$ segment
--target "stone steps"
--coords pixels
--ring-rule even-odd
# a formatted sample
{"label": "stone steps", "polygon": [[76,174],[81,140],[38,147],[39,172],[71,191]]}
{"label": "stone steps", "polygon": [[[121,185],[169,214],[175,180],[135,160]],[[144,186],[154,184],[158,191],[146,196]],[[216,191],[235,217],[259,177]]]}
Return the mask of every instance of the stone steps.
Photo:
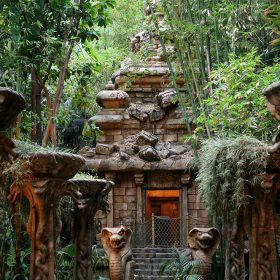
{"label": "stone steps", "polygon": [[160,276],[159,273],[161,266],[168,261],[172,261],[176,255],[173,248],[132,248],[133,260],[135,261],[134,274],[134,280],[150,280],[148,279],[154,280],[169,279],[169,276]]}
{"label": "stone steps", "polygon": [[134,278],[134,280],[157,280],[162,279],[162,280],[166,279],[170,279],[170,277],[168,276],[145,276],[135,275]]}

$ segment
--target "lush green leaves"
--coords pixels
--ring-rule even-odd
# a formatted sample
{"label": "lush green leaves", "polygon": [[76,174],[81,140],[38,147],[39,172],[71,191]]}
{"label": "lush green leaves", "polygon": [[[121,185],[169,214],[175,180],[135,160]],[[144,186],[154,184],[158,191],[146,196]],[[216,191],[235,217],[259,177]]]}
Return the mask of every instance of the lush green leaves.
{"label": "lush green leaves", "polygon": [[176,248],[175,253],[176,255],[174,260],[165,262],[162,266],[161,266],[159,275],[167,275],[171,278],[168,279],[179,280],[177,279],[186,280],[201,280],[204,278],[199,274],[199,270],[200,262],[197,260],[190,260],[190,256],[185,253],[180,251]]}
{"label": "lush green leaves", "polygon": [[273,118],[267,109],[265,99],[262,94],[262,90],[271,83],[278,80],[280,71],[278,61],[271,66],[264,66],[261,62],[260,57],[257,55],[256,50],[253,50],[245,55],[236,56],[232,54],[229,59],[229,63],[222,64],[212,71],[211,80],[209,86],[213,87],[213,91],[210,97],[204,101],[205,105],[210,108],[210,113],[207,117],[202,113],[198,119],[198,123],[202,124],[206,123],[211,129],[214,135],[250,135],[262,139],[270,139],[277,125]]}

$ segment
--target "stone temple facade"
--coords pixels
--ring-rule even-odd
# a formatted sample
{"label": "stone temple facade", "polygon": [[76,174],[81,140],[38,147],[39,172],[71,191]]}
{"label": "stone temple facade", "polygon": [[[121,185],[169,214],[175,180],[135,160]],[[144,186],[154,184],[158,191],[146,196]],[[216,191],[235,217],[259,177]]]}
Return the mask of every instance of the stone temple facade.
{"label": "stone temple facade", "polygon": [[[183,141],[188,133],[180,110],[176,101],[176,94],[169,77],[169,69],[163,56],[160,44],[156,36],[143,32],[136,35],[132,41],[133,49],[138,52],[141,48],[150,48],[151,56],[144,61],[133,63],[127,60],[122,65],[120,70],[114,74],[105,89],[97,95],[96,100],[102,109],[99,113],[91,118],[88,122],[94,122],[103,132],[95,148],[84,147],[80,152],[86,159],[86,170],[96,170],[99,176],[114,181],[115,185],[109,196],[110,212],[106,217],[99,216],[102,220],[102,225],[110,227],[124,224],[132,227],[137,223],[149,220],[152,214],[165,217],[176,218],[180,220],[180,227],[190,229],[192,221],[189,217],[206,223],[207,219],[204,206],[198,194],[194,180],[195,172],[193,165],[193,154],[190,144]],[[177,84],[181,92],[185,94],[184,81],[181,74],[177,74]]]}

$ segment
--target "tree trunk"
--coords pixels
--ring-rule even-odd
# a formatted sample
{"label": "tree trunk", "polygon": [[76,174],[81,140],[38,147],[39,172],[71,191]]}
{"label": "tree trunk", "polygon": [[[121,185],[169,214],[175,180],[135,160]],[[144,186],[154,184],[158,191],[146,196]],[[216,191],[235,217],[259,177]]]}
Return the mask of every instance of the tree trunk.
{"label": "tree trunk", "polygon": [[32,123],[33,123],[32,127],[31,138],[34,142],[41,143],[42,141],[42,112],[41,103],[42,95],[41,97],[42,88],[37,74],[38,72],[39,71],[32,67],[31,71],[31,75],[32,95],[32,113],[36,116],[32,118]]}
{"label": "tree trunk", "polygon": [[54,99],[52,106],[52,112],[51,116],[48,121],[47,129],[46,129],[43,141],[43,145],[47,146],[50,137],[51,137],[52,143],[55,147],[57,143],[56,138],[56,125],[54,119],[58,111],[61,99],[66,75],[69,62],[73,48],[74,43],[72,41],[69,46],[70,47],[66,47],[65,54],[61,60],[59,77]]}

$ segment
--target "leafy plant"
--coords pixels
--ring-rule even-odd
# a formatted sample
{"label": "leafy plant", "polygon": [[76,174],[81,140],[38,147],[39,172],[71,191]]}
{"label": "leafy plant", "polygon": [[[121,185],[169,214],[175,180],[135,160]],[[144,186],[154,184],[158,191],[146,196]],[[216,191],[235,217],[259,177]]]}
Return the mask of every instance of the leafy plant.
{"label": "leafy plant", "polygon": [[102,134],[102,132],[99,127],[94,124],[96,123],[91,123],[85,122],[84,128],[82,134],[85,137],[95,138],[96,139],[98,135]]}
{"label": "leafy plant", "polygon": [[73,244],[68,244],[70,245],[67,245],[63,248],[57,251],[57,258],[56,256],[57,263],[57,267],[58,275],[59,279],[64,280],[74,279],[73,278],[74,258],[75,255],[74,246]]}
{"label": "leafy plant", "polygon": [[15,247],[11,244],[9,255],[7,259],[7,268],[5,272],[5,279],[22,280],[28,280],[29,278],[29,264],[30,252],[31,254],[30,248],[25,248],[21,250],[20,255],[20,269],[21,269],[20,273],[15,274],[13,270],[16,264],[15,260],[16,256]]}
{"label": "leafy plant", "polygon": [[199,268],[200,262],[197,260],[190,260],[188,256],[183,252],[181,252],[177,249],[176,248],[175,253],[176,255],[174,260],[170,261],[168,261],[161,266],[159,274],[161,275],[165,275],[169,276],[169,279],[178,280],[202,280],[203,278],[199,273]]}
{"label": "leafy plant", "polygon": [[279,79],[280,68],[277,61],[271,66],[264,66],[259,55],[258,56],[255,48],[252,51],[246,54],[238,56],[231,54],[229,58],[229,63],[222,64],[212,72],[209,87],[213,87],[213,93],[204,102],[210,109],[210,114],[207,116],[201,113],[197,120],[200,125],[206,123],[210,127],[213,134],[217,136],[222,135],[249,135],[257,138],[266,140],[271,138],[271,134],[276,126],[276,122],[267,109],[265,99],[262,94],[263,88],[275,81]]}
{"label": "leafy plant", "polygon": [[96,245],[93,245],[92,248],[92,257],[93,271],[96,272],[98,268],[103,267],[101,268],[108,267],[109,263],[108,257],[106,256],[102,256],[98,251],[98,249]]}
{"label": "leafy plant", "polygon": [[83,137],[90,139],[91,139],[92,143],[93,148],[94,147],[96,146],[97,138],[103,133],[98,126],[97,127],[95,123],[90,123],[86,121],[84,125],[84,127],[82,133]]}
{"label": "leafy plant", "polygon": [[207,211],[210,216],[218,218],[227,214],[229,218],[233,218],[239,209],[250,201],[252,193],[256,190],[262,191],[261,184],[266,167],[267,145],[253,138],[243,136],[237,138],[211,139],[203,142],[201,154],[201,164],[196,181],[197,180],[200,192],[205,202]]}
{"label": "leafy plant", "polygon": [[280,9],[279,5],[271,5],[273,6],[269,6],[264,12],[265,17],[270,21],[271,21],[272,28],[275,28],[274,33],[278,35],[277,36],[274,40],[273,38],[272,42],[271,42],[274,47],[279,50],[280,44],[280,40],[279,36],[280,32],[279,28],[280,22]]}

